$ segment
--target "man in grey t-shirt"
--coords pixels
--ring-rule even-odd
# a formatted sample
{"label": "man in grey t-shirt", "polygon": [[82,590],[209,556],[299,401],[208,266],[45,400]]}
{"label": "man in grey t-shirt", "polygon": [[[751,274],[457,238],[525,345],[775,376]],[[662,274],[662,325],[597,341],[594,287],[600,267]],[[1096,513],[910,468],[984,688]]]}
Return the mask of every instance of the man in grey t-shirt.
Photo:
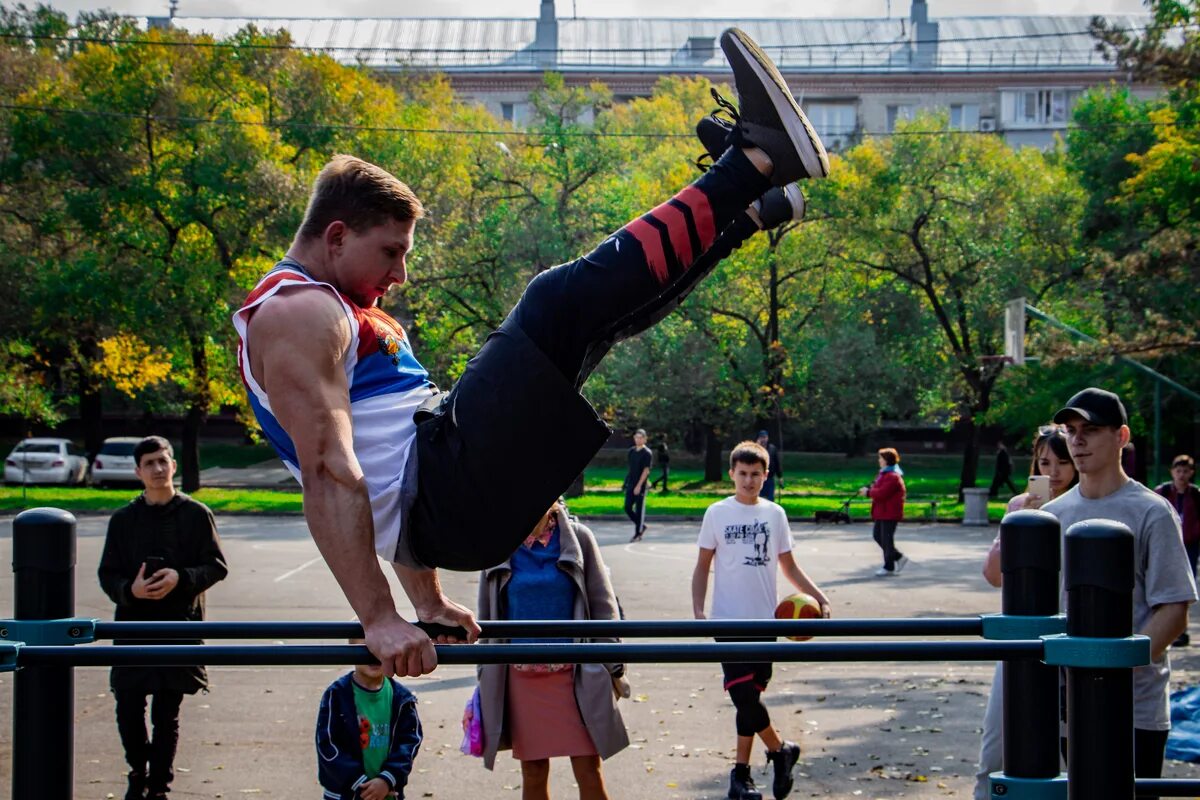
{"label": "man in grey t-shirt", "polygon": [[1127,525],[1135,536],[1135,576],[1133,618],[1134,632],[1150,636],[1153,663],[1134,670],[1135,772],[1139,778],[1160,778],[1170,720],[1168,694],[1170,667],[1166,649],[1186,629],[1188,606],[1198,598],[1184,548],[1179,520],[1168,502],[1143,485],[1127,477],[1121,466],[1121,452],[1130,435],[1124,406],[1115,394],[1094,387],[1078,392],[1054,417],[1054,422],[1066,426],[1069,451],[1079,473],[1079,484],[1042,508],[1058,517],[1064,533],[1075,522],[1092,519],[1111,519]]}

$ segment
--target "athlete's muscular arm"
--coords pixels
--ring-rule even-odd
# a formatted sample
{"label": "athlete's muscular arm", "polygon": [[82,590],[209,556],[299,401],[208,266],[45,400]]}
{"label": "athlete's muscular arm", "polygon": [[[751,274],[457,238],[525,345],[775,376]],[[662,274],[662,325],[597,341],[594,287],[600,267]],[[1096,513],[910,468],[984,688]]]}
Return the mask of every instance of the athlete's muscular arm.
{"label": "athlete's muscular arm", "polygon": [[431,641],[423,632],[401,619],[374,550],[373,519],[363,473],[353,451],[349,391],[342,360],[352,339],[350,325],[338,301],[326,291],[306,288],[283,291],[259,307],[249,323],[248,350],[251,371],[270,399],[272,412],[294,442],[302,476],[304,512],[312,537],[366,631],[366,645],[381,662],[387,675],[417,676],[432,671],[438,661]]}

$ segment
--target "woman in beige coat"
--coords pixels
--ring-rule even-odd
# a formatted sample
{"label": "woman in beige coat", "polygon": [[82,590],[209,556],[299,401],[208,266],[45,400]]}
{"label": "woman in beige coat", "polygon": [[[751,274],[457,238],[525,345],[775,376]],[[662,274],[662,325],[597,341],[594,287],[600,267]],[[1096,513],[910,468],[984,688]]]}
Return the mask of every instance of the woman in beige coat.
{"label": "woman in beige coat", "polygon": [[[625,726],[617,707],[617,693],[628,696],[623,664],[535,664],[531,665],[483,665],[478,668],[485,766],[493,770],[498,750],[511,749],[522,766],[522,800],[548,800],[549,758],[569,755],[582,800],[608,800],[600,763],[629,745]],[[592,532],[569,517],[564,506],[557,504],[549,510],[526,541],[508,561],[481,573],[478,620],[534,619],[617,619],[619,615],[615,596]],[[604,638],[578,641],[612,642],[616,639]]]}

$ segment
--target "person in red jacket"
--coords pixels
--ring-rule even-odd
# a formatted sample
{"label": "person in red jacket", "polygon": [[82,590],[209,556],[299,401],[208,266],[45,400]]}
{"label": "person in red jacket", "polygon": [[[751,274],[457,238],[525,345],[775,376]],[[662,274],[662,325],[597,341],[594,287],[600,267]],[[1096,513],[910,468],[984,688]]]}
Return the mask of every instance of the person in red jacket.
{"label": "person in red jacket", "polygon": [[871,485],[860,489],[858,494],[872,498],[871,515],[874,522],[873,538],[883,551],[884,563],[874,574],[878,577],[892,576],[900,572],[910,560],[895,547],[894,540],[897,524],[903,517],[903,507],[906,495],[906,490],[899,464],[900,458],[895,448],[883,448],[878,451],[880,471]]}

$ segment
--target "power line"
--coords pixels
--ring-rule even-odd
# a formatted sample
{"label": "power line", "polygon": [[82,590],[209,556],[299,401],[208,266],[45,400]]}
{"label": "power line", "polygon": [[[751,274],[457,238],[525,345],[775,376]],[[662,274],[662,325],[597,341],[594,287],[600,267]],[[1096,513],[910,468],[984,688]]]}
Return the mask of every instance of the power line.
{"label": "power line", "polygon": [[[543,138],[558,136],[585,139],[655,139],[696,138],[693,133],[659,132],[623,132],[584,130],[550,131],[427,128],[291,121],[240,120],[217,118],[162,115],[92,109],[64,108],[0,103],[0,109],[23,113],[38,113],[68,115],[98,118],[113,118],[187,125],[209,125],[227,127],[291,128],[376,133],[401,133],[419,135]],[[829,136],[886,137],[927,136],[989,136],[998,133],[968,130],[942,129],[936,130],[863,131],[831,132]],[[1097,125],[1068,125],[1061,128],[1042,128],[1054,132],[1068,132],[1078,130],[1106,130],[1172,127],[1189,129],[1200,127],[1199,121],[1182,123],[1122,122]]]}

